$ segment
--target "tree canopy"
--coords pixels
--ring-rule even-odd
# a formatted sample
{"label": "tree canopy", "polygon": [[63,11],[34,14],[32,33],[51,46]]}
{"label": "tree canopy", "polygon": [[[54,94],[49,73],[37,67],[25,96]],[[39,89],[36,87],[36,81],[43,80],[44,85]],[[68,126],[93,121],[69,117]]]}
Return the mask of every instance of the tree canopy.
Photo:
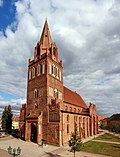
{"label": "tree canopy", "polygon": [[74,153],[74,157],[75,157],[75,153],[76,151],[80,151],[80,149],[82,145],[81,139],[78,135],[76,128],[74,134],[73,132],[71,138],[68,142],[69,145],[71,149],[69,150]]}
{"label": "tree canopy", "polygon": [[6,132],[10,134],[12,129],[12,116],[13,116],[12,112],[11,105],[8,105],[7,107],[6,105],[2,114],[2,129]]}

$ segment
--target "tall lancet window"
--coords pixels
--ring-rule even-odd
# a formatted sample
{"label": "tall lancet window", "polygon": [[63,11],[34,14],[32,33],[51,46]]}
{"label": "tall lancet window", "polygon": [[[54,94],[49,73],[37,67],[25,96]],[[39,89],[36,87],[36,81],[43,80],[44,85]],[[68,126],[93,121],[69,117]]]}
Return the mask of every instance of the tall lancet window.
{"label": "tall lancet window", "polygon": [[38,64],[38,75],[41,75],[42,73],[42,64]]}
{"label": "tall lancet window", "polygon": [[32,76],[31,75],[32,73],[30,69],[29,71],[29,79],[30,81]]}
{"label": "tall lancet window", "polygon": [[32,70],[32,78],[36,77],[35,76],[35,67],[33,67]]}
{"label": "tall lancet window", "polygon": [[45,74],[46,72],[46,64],[44,63],[42,67],[42,73]]}
{"label": "tall lancet window", "polygon": [[61,71],[60,72],[60,82],[62,80]]}
{"label": "tall lancet window", "polygon": [[51,66],[51,74],[54,74],[54,67],[52,63]]}

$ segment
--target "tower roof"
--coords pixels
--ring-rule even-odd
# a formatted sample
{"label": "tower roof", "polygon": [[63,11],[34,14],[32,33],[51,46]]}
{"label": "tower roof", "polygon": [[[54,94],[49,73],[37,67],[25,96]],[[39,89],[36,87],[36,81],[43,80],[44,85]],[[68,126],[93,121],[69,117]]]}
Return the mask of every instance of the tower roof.
{"label": "tower roof", "polygon": [[52,40],[49,29],[47,19],[46,19],[43,29],[40,39],[40,43],[43,47],[44,48],[49,48],[51,46]]}

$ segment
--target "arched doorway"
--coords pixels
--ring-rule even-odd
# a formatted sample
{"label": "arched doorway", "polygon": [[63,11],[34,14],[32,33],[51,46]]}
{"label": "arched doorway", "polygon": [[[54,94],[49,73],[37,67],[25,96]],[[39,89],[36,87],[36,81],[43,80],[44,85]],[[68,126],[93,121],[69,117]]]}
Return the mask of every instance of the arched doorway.
{"label": "arched doorway", "polygon": [[37,141],[37,131],[36,124],[32,123],[31,124],[31,141],[36,143]]}

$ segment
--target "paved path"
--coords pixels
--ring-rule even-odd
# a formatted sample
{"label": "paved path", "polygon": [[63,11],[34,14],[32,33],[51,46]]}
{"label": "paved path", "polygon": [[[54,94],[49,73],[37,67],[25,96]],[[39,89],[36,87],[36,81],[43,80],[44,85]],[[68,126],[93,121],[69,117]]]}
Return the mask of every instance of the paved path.
{"label": "paved path", "polygon": [[[9,154],[7,153],[7,149],[9,145],[13,148],[17,148],[19,145],[22,150],[21,155],[21,157],[73,157],[73,153],[72,153],[68,151],[69,147],[68,146],[64,146],[60,147],[49,145],[43,147],[43,148],[38,146],[37,144],[31,142],[23,141],[19,139],[16,139],[12,137],[6,137],[8,138],[0,139],[0,157],[5,157],[9,157]],[[96,154],[89,153],[83,152],[76,152],[76,157],[108,157],[108,156]],[[3,156],[3,153],[5,153],[5,155]]]}
{"label": "paved path", "polygon": [[101,129],[101,131],[105,132],[103,133],[108,133],[117,137],[120,138],[120,133],[111,132],[107,130]]}
{"label": "paved path", "polygon": [[11,157],[11,155],[9,155],[7,151],[0,149],[0,157]]}
{"label": "paved path", "polygon": [[103,140],[105,141],[101,140],[98,140],[94,139],[91,141],[99,142],[108,143],[119,144],[120,146],[120,142],[107,141]]}

